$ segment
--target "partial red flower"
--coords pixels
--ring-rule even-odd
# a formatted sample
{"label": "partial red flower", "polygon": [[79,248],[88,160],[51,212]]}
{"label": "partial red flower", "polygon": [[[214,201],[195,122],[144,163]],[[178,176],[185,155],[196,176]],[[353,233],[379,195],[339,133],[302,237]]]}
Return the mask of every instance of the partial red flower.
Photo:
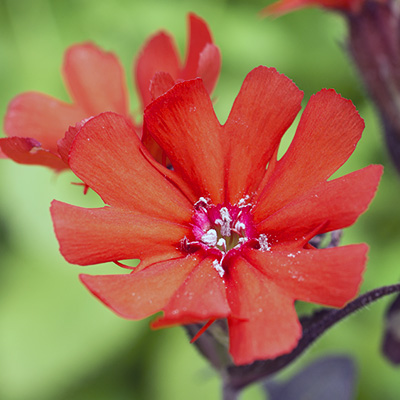
{"label": "partial red flower", "polygon": [[19,163],[28,164],[44,165],[59,170],[69,168],[61,159],[58,152],[57,143],[64,135],[69,126],[74,126],[77,122],[105,111],[113,111],[128,117],[128,99],[125,79],[122,67],[114,54],[105,52],[93,44],[86,43],[72,46],[66,51],[62,70],[66,85],[73,101],[72,105],[44,94],[35,92],[27,92],[15,97],[9,104],[4,123],[4,130],[9,137],[0,139],[0,146],[5,155]]}
{"label": "partial red flower", "polygon": [[236,364],[247,364],[259,359],[273,358],[294,349],[301,335],[301,327],[293,305],[296,299],[337,307],[343,307],[358,291],[366,259],[367,245],[361,244],[318,250],[307,243],[314,235],[349,226],[365,211],[374,194],[382,172],[382,167],[373,165],[336,179],[328,180],[352,153],[365,125],[352,104],[332,90],[323,90],[312,97],[303,113],[293,141],[284,156],[277,162],[276,156],[280,140],[299,112],[303,94],[290,80],[272,68],[258,67],[247,75],[225,125],[221,125],[215,115],[208,92],[200,79],[178,83],[145,109],[145,126],[173,163],[173,172],[153,160],[125,118],[113,113],[105,113],[91,119],[80,130],[73,141],[69,155],[69,164],[76,175],[100,195],[106,205],[102,208],[87,209],[53,201],[51,212],[61,252],[68,262],[84,265],[138,258],[142,261],[130,274],[97,276],[81,275],[81,279],[91,292],[118,314],[128,319],[142,319],[163,310],[163,316],[153,323],[155,327],[204,322],[226,317],[229,326],[230,352]]}
{"label": "partial red flower", "polygon": [[[324,7],[348,12],[355,13],[359,12],[363,4],[367,0],[280,0],[264,8],[261,12],[262,15],[275,15],[275,16],[288,13],[295,10],[307,7],[320,6]],[[383,2],[387,0],[376,0],[378,2],[380,1]]]}
{"label": "partial red flower", "polygon": [[[62,71],[72,103],[66,103],[41,93],[29,92],[16,96],[9,104],[4,123],[4,130],[8,137],[0,139],[0,150],[8,157],[19,163],[42,165],[58,170],[69,168],[62,156],[70,137],[58,143],[63,138],[70,125],[73,127],[81,121],[106,111],[113,111],[129,118],[129,106],[126,82],[121,64],[115,55],[104,51],[90,42],[72,46],[66,51]],[[190,36],[186,65],[181,67],[171,38],[164,32],[157,34],[147,43],[137,61],[135,74],[137,86],[142,102],[143,109],[151,99],[165,92],[178,80],[202,77],[207,84],[210,92],[214,87],[218,78],[220,67],[220,54],[218,48],[212,43],[211,34],[205,22],[193,14],[189,14]],[[148,137],[142,139],[154,156],[161,160],[161,149]],[[137,134],[141,135],[140,127]]]}
{"label": "partial red flower", "polygon": [[[172,37],[167,32],[160,32],[151,37],[144,46],[139,55],[135,64],[134,74],[143,109],[153,100],[171,88],[176,82],[201,77],[209,94],[211,94],[217,82],[221,66],[221,56],[218,48],[213,42],[212,36],[206,22],[191,12],[188,17],[189,33],[189,39],[187,45],[186,58],[184,64],[180,61],[177,49]],[[150,135],[143,131],[142,141],[158,161],[162,162],[163,154],[161,149]]]}

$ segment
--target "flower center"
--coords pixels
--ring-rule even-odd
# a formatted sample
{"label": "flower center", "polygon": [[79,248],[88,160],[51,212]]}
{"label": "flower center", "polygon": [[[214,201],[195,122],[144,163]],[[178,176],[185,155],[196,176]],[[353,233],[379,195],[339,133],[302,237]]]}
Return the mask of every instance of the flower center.
{"label": "flower center", "polygon": [[213,265],[222,278],[227,266],[227,257],[237,253],[244,246],[253,245],[263,251],[269,250],[267,239],[265,235],[260,235],[257,239],[257,233],[254,226],[251,213],[251,204],[246,203],[248,197],[241,200],[236,205],[226,204],[212,205],[206,198],[200,198],[198,202],[194,205],[194,213],[192,221],[192,229],[194,240],[191,241],[187,238],[183,239],[182,243],[182,250],[189,252],[201,248],[209,254],[215,256]]}

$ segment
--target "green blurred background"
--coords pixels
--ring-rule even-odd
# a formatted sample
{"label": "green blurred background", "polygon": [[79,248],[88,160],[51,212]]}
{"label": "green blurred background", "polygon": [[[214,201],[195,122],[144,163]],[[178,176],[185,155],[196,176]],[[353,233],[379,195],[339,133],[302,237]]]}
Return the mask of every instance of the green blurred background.
{"label": "green blurred background", "polygon": [[[117,54],[125,67],[131,96],[131,109],[136,110],[138,103],[132,81],[132,59],[148,35],[162,28],[174,34],[182,53],[186,46],[186,12],[193,11],[207,20],[222,54],[222,71],[215,93],[217,115],[224,121],[245,76],[251,69],[261,64],[274,67],[294,80],[305,93],[305,99],[322,88],[333,87],[344,96],[353,100],[365,121],[367,127],[355,153],[341,172],[345,173],[373,163],[385,164],[385,172],[379,191],[370,209],[344,236],[344,243],[367,242],[370,246],[369,261],[362,291],[397,282],[400,275],[399,264],[400,213],[398,206],[400,181],[383,148],[379,123],[370,102],[366,97],[354,66],[347,57],[345,23],[338,15],[314,9],[305,10],[277,19],[261,19],[257,13],[269,0],[238,1],[218,0],[188,1],[81,0],[0,0],[0,109],[3,116],[9,100],[18,93],[29,90],[40,91],[69,101],[60,74],[63,52],[70,44],[90,40]],[[71,173],[56,175],[44,168],[19,165],[7,160],[0,161],[0,400],[66,399],[220,399],[220,383],[218,378],[192,346],[181,327],[151,332],[147,320],[137,322],[120,319],[89,294],[78,280],[78,273],[117,273],[119,268],[110,264],[83,268],[67,264],[59,253],[48,210],[51,199],[56,199],[84,206],[101,205],[93,193],[84,198],[81,187],[69,185],[75,179]],[[357,399],[398,399],[400,392],[399,372],[380,356],[384,309],[390,299],[384,299],[333,328],[282,375],[287,376],[322,355],[336,353],[351,354],[359,367]],[[263,394],[256,386],[245,391],[243,399],[263,399]]]}

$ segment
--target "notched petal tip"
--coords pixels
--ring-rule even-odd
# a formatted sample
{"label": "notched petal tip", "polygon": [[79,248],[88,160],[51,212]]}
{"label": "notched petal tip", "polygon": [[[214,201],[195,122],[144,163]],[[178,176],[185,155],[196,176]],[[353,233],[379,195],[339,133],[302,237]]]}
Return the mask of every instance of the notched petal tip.
{"label": "notched petal tip", "polygon": [[58,155],[48,150],[43,148],[40,142],[33,138],[29,138],[16,136],[11,136],[13,137],[0,138],[0,148],[4,158],[8,158],[20,164],[45,166],[54,169],[57,173],[68,168],[68,167]]}

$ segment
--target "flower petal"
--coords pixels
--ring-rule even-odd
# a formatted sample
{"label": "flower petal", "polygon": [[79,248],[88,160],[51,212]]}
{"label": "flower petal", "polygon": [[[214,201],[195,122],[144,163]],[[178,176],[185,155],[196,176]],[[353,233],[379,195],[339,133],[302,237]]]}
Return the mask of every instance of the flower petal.
{"label": "flower petal", "polygon": [[274,68],[268,68],[261,66],[252,70],[247,76],[235,101],[231,112],[224,127],[224,143],[228,162],[226,166],[227,200],[234,204],[249,192],[256,190],[265,172],[265,168],[280,141],[282,136],[289,127],[300,110],[303,92],[299,90],[293,82],[283,75],[279,74]]}
{"label": "flower petal", "polygon": [[57,142],[58,152],[62,160],[67,164],[69,163],[69,153],[71,149],[72,144],[79,130],[83,125],[86,121],[82,121],[82,124],[78,123],[74,126],[70,126],[66,132],[65,131],[65,136]]}
{"label": "flower petal", "polygon": [[278,162],[273,173],[264,188],[260,188],[260,193],[256,212],[259,216],[259,220],[263,219],[282,207],[293,199],[305,193],[315,185],[326,180],[347,160],[354,150],[364,128],[364,123],[351,101],[344,99],[333,90],[322,90],[311,97],[303,113],[293,141],[284,156]]}
{"label": "flower petal", "polygon": [[85,112],[85,117],[93,116],[106,111],[113,111],[127,116],[129,112],[128,107],[128,97],[123,69],[116,56],[112,53],[106,52],[91,43],[85,43],[78,45],[71,46],[66,52],[63,67],[63,71],[68,88],[74,100]]}
{"label": "flower petal", "polygon": [[145,213],[153,217],[158,217],[179,223],[190,221],[192,205],[183,194],[151,165],[143,154],[144,149],[131,124],[122,116],[112,113],[104,113],[91,119],[83,125],[72,144],[69,159],[69,165],[76,175],[101,196],[105,203],[118,207]]}
{"label": "flower petal", "polygon": [[32,138],[16,137],[9,137],[7,138],[0,138],[0,147],[4,155],[16,162],[22,164],[41,165],[49,167],[59,171],[60,171],[69,167],[58,156],[47,150],[42,148],[39,142]]}
{"label": "flower petal", "polygon": [[145,318],[161,310],[166,305],[173,294],[182,284],[186,278],[200,261],[194,256],[188,256],[186,257],[162,262],[154,264],[143,270],[126,275],[107,275],[93,276],[84,274],[80,275],[82,281],[90,291],[117,314],[125,318],[132,319],[140,319]]}
{"label": "flower petal", "polygon": [[360,9],[362,4],[365,0],[280,0],[264,8],[261,12],[261,16],[277,16],[285,14],[295,10],[307,7],[316,6],[321,6],[340,10],[357,11]]}
{"label": "flower petal", "polygon": [[207,44],[212,44],[213,42],[209,28],[205,21],[193,13],[188,14],[189,20],[189,40],[187,44],[187,48],[185,65],[181,72],[180,77],[185,80],[192,79],[198,77],[199,60],[200,54],[203,51]]}
{"label": "flower petal", "polygon": [[33,92],[27,92],[15,97],[10,103],[8,107],[4,122],[4,130],[8,136],[17,136],[24,137],[28,136],[37,140],[40,144],[42,148],[57,154],[57,140],[62,138],[68,127],[83,119],[86,116],[83,110],[78,107],[60,101],[44,94]]}
{"label": "flower petal", "polygon": [[247,249],[244,255],[248,262],[256,267],[293,299],[311,302],[336,307],[342,307],[356,295],[362,280],[362,273],[365,267],[368,246],[364,244],[359,244],[333,248],[314,250],[304,250],[291,252],[279,251],[262,251],[251,249]]}
{"label": "flower petal", "polygon": [[182,253],[178,250],[180,240],[189,234],[190,228],[148,216],[134,211],[127,211],[110,207],[91,209],[72,206],[58,201],[52,201],[51,211],[55,232],[60,245],[60,251],[68,262],[76,264],[85,265],[129,259],[141,259],[166,254],[164,259],[180,257]]}
{"label": "flower petal", "polygon": [[166,32],[160,32],[149,39],[142,49],[136,61],[134,72],[137,89],[140,95],[143,109],[151,102],[152,98],[149,90],[151,81],[156,72],[164,72],[170,74],[174,81],[178,78],[179,70],[179,59],[178,54],[172,39]]}
{"label": "flower petal", "polygon": [[229,271],[228,294],[228,300],[231,307],[233,317],[228,318],[230,342],[230,352],[236,365],[252,363],[256,360],[274,358],[282,354],[289,352],[296,346],[301,335],[301,327],[294,306],[294,301],[272,281],[240,257],[231,267]]}
{"label": "flower petal", "polygon": [[189,183],[196,189],[198,197],[209,196],[215,204],[222,202],[223,196],[223,180],[224,174],[223,155],[220,141],[221,127],[214,112],[210,98],[200,79],[180,82],[162,96],[153,101],[146,109],[144,115],[145,127],[165,151],[176,171]]}
{"label": "flower petal", "polygon": [[174,79],[173,79],[169,73],[163,72],[156,72],[151,81],[150,82],[149,90],[151,94],[152,99],[154,99],[160,96],[170,89],[175,83]]}
{"label": "flower petal", "polygon": [[211,94],[217,82],[219,75],[221,67],[221,55],[218,47],[212,44],[208,43],[200,54],[198,63],[198,67],[196,76],[201,77],[203,81],[205,87],[209,94]]}
{"label": "flower petal", "polygon": [[[383,170],[382,166],[372,165],[331,181],[322,182],[300,197],[291,202],[281,209],[257,224],[257,229],[272,237],[279,242],[290,239],[302,237],[323,224],[323,229],[320,233],[336,230],[352,225],[361,213],[365,211],[374,196]],[[258,217],[257,211],[254,218]]]}
{"label": "flower petal", "polygon": [[227,302],[225,284],[213,266],[213,258],[206,258],[194,269],[172,297],[168,304],[163,309],[165,315],[153,323],[152,327],[158,328],[175,324],[186,324],[227,317],[230,313],[230,308]]}

